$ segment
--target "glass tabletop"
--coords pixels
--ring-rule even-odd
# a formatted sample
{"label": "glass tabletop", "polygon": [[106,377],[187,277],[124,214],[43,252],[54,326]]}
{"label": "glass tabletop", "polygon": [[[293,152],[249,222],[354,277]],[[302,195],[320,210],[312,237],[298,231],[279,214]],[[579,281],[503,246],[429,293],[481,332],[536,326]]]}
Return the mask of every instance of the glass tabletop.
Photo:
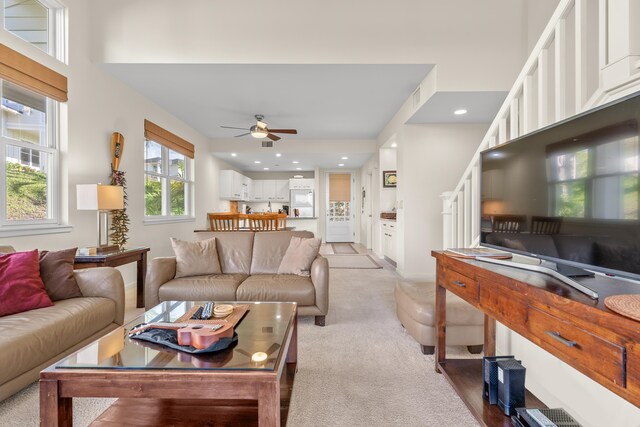
{"label": "glass tabletop", "polygon": [[[148,342],[129,338],[128,333],[130,329],[142,323],[159,322],[174,322],[196,305],[203,305],[205,302],[195,302],[171,301],[161,303],[130,322],[124,326],[113,331],[57,363],[55,368],[106,369],[162,369],[185,370],[201,369],[210,370],[274,370],[285,342],[288,327],[295,313],[295,303],[272,302],[227,302],[234,305],[246,304],[250,306],[248,312],[236,326],[235,331],[238,335],[238,342],[226,349],[214,353],[202,354],[191,354]],[[266,353],[267,359],[261,362],[252,361],[252,356],[259,352]]]}

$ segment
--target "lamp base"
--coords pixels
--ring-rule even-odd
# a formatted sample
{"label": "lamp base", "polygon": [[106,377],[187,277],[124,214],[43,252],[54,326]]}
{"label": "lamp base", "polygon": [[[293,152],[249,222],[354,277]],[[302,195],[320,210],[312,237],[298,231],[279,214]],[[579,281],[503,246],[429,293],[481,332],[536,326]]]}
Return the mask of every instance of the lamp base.
{"label": "lamp base", "polygon": [[77,255],[84,256],[91,256],[118,251],[120,249],[118,245],[103,245],[105,246],[83,247],[79,247],[77,250]]}

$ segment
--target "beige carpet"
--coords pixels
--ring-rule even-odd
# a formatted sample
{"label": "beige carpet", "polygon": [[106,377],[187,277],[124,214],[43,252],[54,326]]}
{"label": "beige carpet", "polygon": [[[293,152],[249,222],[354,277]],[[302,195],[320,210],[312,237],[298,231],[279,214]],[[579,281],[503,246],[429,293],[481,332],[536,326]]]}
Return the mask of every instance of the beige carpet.
{"label": "beige carpet", "polygon": [[382,267],[371,256],[366,254],[350,255],[323,255],[328,259],[329,267],[332,269],[381,269]]}
{"label": "beige carpet", "polygon": [[333,253],[337,255],[340,254],[356,254],[358,253],[351,243],[331,243],[331,246],[333,250]]}
{"label": "beige carpet", "polygon": [[[402,328],[396,318],[394,310],[393,288],[398,277],[395,272],[386,269],[362,270],[355,274],[351,270],[331,270],[330,305],[326,328],[313,325],[313,318],[303,318],[299,323],[299,362],[288,420],[288,427],[385,426],[414,426],[461,427],[478,425],[443,376],[435,373],[433,356],[422,355],[418,345]],[[0,426],[38,426],[38,390],[35,384],[0,404]],[[103,399],[74,399],[74,426],[86,426],[101,413],[110,401]],[[458,357],[471,357],[464,347],[449,347],[449,354]]]}

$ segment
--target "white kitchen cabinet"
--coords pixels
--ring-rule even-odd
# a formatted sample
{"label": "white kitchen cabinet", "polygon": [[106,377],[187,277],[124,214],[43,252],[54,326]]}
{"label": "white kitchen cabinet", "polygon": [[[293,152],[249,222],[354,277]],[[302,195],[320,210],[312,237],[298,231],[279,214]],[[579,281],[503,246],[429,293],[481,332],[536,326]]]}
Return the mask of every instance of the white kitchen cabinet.
{"label": "white kitchen cabinet", "polygon": [[289,195],[289,180],[285,179],[286,180],[276,180],[276,200],[280,202],[288,202],[290,198]]}
{"label": "white kitchen cabinet", "polygon": [[221,170],[219,176],[219,198],[227,200],[248,200],[250,188],[250,179],[233,170]]}
{"label": "white kitchen cabinet", "polygon": [[264,180],[253,180],[252,185],[252,195],[251,200],[258,201],[260,201],[265,200],[264,191]]}
{"label": "white kitchen cabinet", "polygon": [[383,255],[387,258],[393,261],[396,261],[397,253],[396,225],[396,221],[381,221],[382,225],[383,237]]}
{"label": "white kitchen cabinet", "polygon": [[315,180],[313,179],[306,179],[296,178],[294,179],[290,179],[289,182],[289,189],[292,190],[313,190],[314,188],[314,184]]}
{"label": "white kitchen cabinet", "polygon": [[263,180],[263,200],[268,201],[275,201],[277,198],[277,191],[276,180]]}

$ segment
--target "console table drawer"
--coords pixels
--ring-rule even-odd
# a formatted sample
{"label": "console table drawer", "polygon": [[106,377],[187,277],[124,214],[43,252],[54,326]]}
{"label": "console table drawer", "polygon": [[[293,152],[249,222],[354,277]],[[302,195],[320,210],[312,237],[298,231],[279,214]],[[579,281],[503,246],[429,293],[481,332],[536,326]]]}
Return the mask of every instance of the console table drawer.
{"label": "console table drawer", "polygon": [[597,373],[604,379],[622,387],[626,386],[626,357],[625,348],[587,331],[570,321],[561,319],[543,312],[533,307],[529,307],[528,315],[527,328],[532,335],[540,341],[540,345],[548,351],[567,362],[584,371]]}
{"label": "console table drawer", "polygon": [[455,271],[449,270],[445,270],[445,272],[442,285],[457,295],[469,302],[477,302],[479,298],[478,283],[477,281]]}

